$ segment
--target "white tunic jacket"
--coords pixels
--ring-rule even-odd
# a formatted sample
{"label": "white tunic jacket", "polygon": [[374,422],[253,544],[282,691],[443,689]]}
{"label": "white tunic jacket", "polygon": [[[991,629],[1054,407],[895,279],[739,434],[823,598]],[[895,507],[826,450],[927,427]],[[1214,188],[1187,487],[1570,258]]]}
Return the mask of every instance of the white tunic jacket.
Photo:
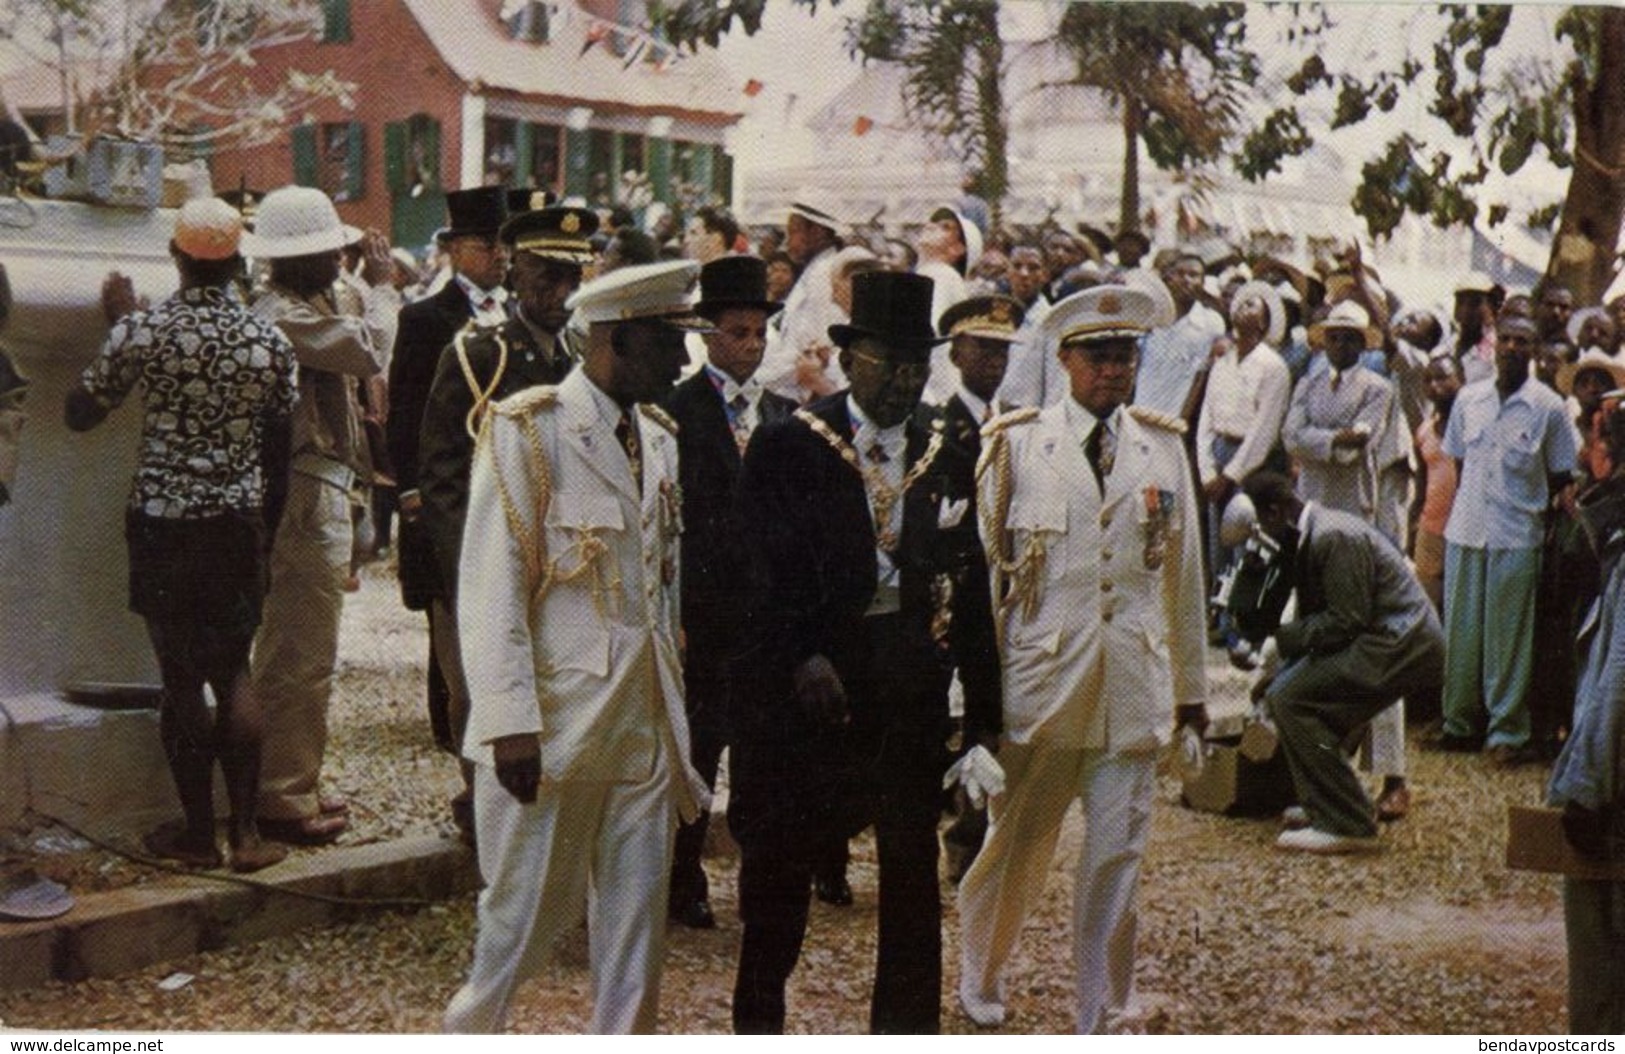
{"label": "white tunic jacket", "polygon": [[1008,740],[1126,752],[1152,749],[1171,738],[1174,705],[1205,703],[1205,601],[1198,522],[1193,485],[1177,423],[1147,411],[1118,410],[1112,419],[1118,447],[1102,498],[1083,450],[1083,434],[1068,418],[1069,398],[1022,423],[1008,423],[1020,413],[991,423],[980,478],[983,542],[993,549],[1000,470],[997,436],[1007,440],[1009,500],[1004,525],[1010,553],[1019,559],[1034,541],[1044,552],[1030,616],[1018,597],[1001,618],[1005,736]]}
{"label": "white tunic jacket", "polygon": [[[659,411],[640,406],[642,494],[632,476],[628,460],[590,382],[579,369],[556,387],[531,388],[497,404],[475,452],[459,576],[458,620],[471,706],[462,754],[475,763],[490,764],[493,739],[528,732],[541,736],[542,781],[644,782],[661,766],[670,772],[679,810],[686,819],[706,802],[705,786],[690,764],[679,647],[678,560],[681,525],[677,441]],[[537,549],[537,512],[544,487],[550,491],[540,537],[545,541],[545,563]],[[538,580],[546,575],[548,585],[537,595]]]}

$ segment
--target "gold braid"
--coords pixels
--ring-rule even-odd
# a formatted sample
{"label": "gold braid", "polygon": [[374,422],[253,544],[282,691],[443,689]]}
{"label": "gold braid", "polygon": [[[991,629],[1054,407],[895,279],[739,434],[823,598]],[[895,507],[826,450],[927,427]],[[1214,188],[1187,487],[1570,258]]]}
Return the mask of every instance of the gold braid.
{"label": "gold braid", "polygon": [[976,481],[979,488],[988,470],[994,472],[992,500],[982,506],[983,532],[988,541],[987,557],[992,578],[991,587],[999,615],[995,624],[999,647],[1003,645],[1004,627],[1010,611],[1019,604],[1022,619],[1029,622],[1036,613],[1041,596],[1041,586],[1046,557],[1045,547],[1037,532],[1032,532],[1019,557],[1012,557],[1007,520],[1013,493],[1012,455],[1008,436],[1001,430],[991,436],[976,469]]}
{"label": "gold braid", "polygon": [[[505,476],[491,437],[493,415],[482,416],[477,444],[491,446],[494,475],[505,517],[519,548],[524,563],[530,618],[534,619],[547,592],[556,584],[570,582],[585,575],[591,575],[590,590],[594,606],[601,619],[607,619],[609,593],[620,586],[620,578],[608,579],[603,565],[610,554],[609,548],[594,528],[578,528],[579,539],[556,559],[549,560],[545,524],[553,493],[551,469],[544,442],[533,413],[523,412],[514,416],[529,449],[529,464],[535,496],[535,530],[529,527]],[[579,558],[576,566],[566,572],[561,568],[565,558],[572,554]]]}
{"label": "gold braid", "polygon": [[477,438],[484,418],[493,396],[506,370],[509,350],[500,328],[493,329],[492,333],[498,349],[498,361],[488,386],[482,386],[470,362],[466,348],[466,342],[471,333],[478,332],[470,326],[466,326],[456,335],[455,344],[458,361],[473,398],[472,405],[465,419],[465,429],[470,438]]}

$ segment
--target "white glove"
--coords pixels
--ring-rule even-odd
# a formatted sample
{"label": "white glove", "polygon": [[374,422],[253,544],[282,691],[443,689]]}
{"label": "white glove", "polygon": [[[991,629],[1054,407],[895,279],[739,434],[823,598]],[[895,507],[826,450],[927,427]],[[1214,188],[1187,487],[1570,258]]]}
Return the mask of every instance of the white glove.
{"label": "white glove", "polygon": [[947,529],[957,526],[962,520],[969,506],[968,498],[953,500],[944,497],[939,508],[939,529]]}
{"label": "white glove", "polygon": [[1273,635],[1265,639],[1258,652],[1259,660],[1259,670],[1261,677],[1272,678],[1279,672],[1282,663],[1277,640]]}
{"label": "white glove", "polygon": [[1176,758],[1179,774],[1183,780],[1196,780],[1201,774],[1205,765],[1206,751],[1202,736],[1191,725],[1185,725],[1180,730],[1178,754]]}
{"label": "white glove", "polygon": [[983,746],[974,746],[945,772],[943,784],[944,789],[949,789],[957,783],[962,786],[972,805],[980,809],[988,799],[1002,795],[1005,788],[1005,778],[1004,771],[995,756]]}

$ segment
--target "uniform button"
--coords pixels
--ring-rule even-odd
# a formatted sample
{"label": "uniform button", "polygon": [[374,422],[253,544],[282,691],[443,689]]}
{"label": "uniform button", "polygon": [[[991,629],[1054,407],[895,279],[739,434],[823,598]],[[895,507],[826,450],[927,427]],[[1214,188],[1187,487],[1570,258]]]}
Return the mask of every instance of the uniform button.
{"label": "uniform button", "polygon": [[1114,589],[1114,584],[1110,580],[1101,582],[1101,590],[1105,593],[1109,593]]}
{"label": "uniform button", "polygon": [[1101,556],[1102,560],[1111,560],[1113,555],[1112,551],[1110,549],[1102,551]]}
{"label": "uniform button", "polygon": [[1113,618],[1113,613],[1109,610],[1102,613],[1102,621],[1109,624]]}
{"label": "uniform button", "polygon": [[1100,524],[1102,528],[1109,528],[1112,522],[1112,518],[1110,514],[1103,513],[1100,517]]}

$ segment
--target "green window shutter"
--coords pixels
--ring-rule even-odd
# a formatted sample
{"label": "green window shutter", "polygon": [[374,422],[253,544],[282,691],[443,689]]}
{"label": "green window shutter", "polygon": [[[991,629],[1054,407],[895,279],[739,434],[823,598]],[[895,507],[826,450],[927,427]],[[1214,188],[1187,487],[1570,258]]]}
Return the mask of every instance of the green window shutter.
{"label": "green window shutter", "polygon": [[318,126],[311,123],[295,125],[291,131],[292,163],[292,179],[295,184],[310,187],[319,186],[318,169]]}
{"label": "green window shutter", "polygon": [[715,148],[714,181],[714,187],[717,198],[725,204],[732,205],[733,174],[734,158],[719,148]]}
{"label": "green window shutter", "polygon": [[384,167],[386,186],[391,196],[398,196],[410,190],[410,181],[407,166],[407,144],[408,132],[406,122],[392,122],[384,124],[383,135]]}
{"label": "green window shutter", "polygon": [[359,200],[364,193],[366,181],[364,125],[359,122],[350,122],[347,132],[347,164],[345,186],[346,200]]}
{"label": "green window shutter", "polygon": [[425,118],[423,123],[424,153],[428,189],[437,190],[443,186],[440,170],[441,162],[441,123],[436,120]]}
{"label": "green window shutter", "polygon": [[322,0],[322,9],[324,17],[322,43],[349,43],[352,38],[350,0]]}
{"label": "green window shutter", "polygon": [[673,143],[669,138],[649,137],[646,141],[646,156],[647,172],[653,191],[654,199],[670,205],[674,199],[672,191]]}
{"label": "green window shutter", "polygon": [[519,121],[516,127],[515,144],[516,157],[513,177],[514,185],[521,188],[530,185],[534,160],[535,140],[535,125],[525,121]]}

